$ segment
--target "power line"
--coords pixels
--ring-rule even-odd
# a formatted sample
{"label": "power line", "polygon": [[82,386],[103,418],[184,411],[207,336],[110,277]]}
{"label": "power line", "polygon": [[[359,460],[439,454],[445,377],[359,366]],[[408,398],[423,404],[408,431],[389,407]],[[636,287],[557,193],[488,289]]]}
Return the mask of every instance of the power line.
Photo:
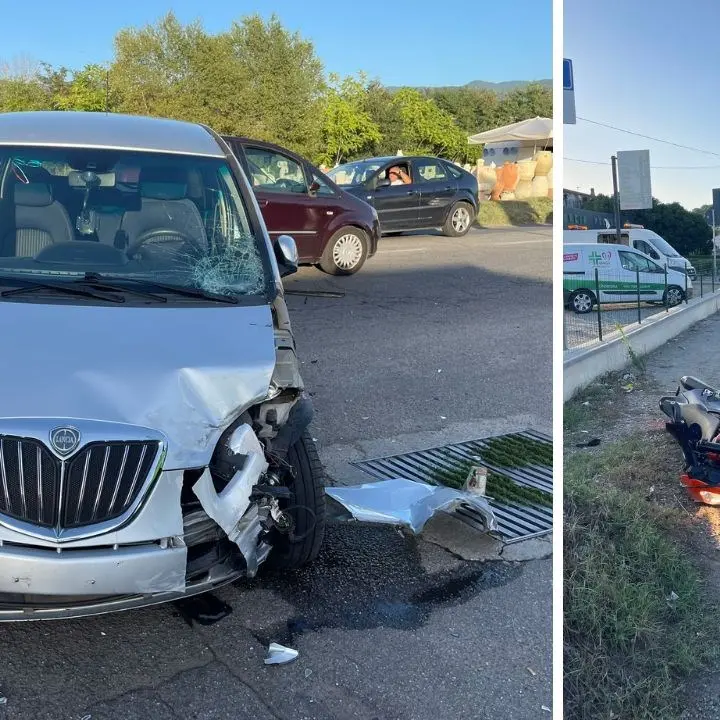
{"label": "power line", "polygon": [[578,116],[577,119],[587,123],[613,130],[627,134],[665,144],[681,149],[688,150],[718,157],[720,157],[720,153],[681,144],[629,130],[608,124],[592,120]]}
{"label": "power line", "polygon": [[[658,166],[652,165],[651,170],[697,170],[716,169],[720,169],[720,165],[686,166]],[[573,158],[563,158],[564,161],[596,165],[609,166],[611,162],[596,161]]]}

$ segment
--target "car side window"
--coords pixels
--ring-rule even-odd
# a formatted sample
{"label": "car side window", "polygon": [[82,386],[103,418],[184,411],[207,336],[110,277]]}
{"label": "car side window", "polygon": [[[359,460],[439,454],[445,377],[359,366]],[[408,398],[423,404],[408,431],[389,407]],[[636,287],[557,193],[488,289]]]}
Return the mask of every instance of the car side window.
{"label": "car side window", "polygon": [[632,253],[620,251],[619,254],[621,262],[622,267],[627,270],[635,272],[636,270],[641,269],[638,263],[639,257]]}
{"label": "car side window", "polygon": [[273,150],[253,147],[244,147],[254,190],[287,194],[307,194],[308,188],[302,165],[289,157]]}
{"label": "car side window", "polygon": [[442,164],[436,161],[428,160],[415,161],[415,182],[430,182],[447,179],[448,175]]}
{"label": "car side window", "polygon": [[333,190],[318,174],[314,173],[313,176],[313,182],[319,186],[315,193],[317,196],[326,197],[334,196],[336,194]]}
{"label": "car side window", "polygon": [[645,241],[640,240],[635,242],[636,249],[653,258],[657,259],[658,256],[656,251]]}
{"label": "car side window", "polygon": [[623,268],[634,272],[638,270],[642,272],[646,272],[651,271],[650,263],[647,259],[635,254],[621,251],[620,253],[621,261]]}

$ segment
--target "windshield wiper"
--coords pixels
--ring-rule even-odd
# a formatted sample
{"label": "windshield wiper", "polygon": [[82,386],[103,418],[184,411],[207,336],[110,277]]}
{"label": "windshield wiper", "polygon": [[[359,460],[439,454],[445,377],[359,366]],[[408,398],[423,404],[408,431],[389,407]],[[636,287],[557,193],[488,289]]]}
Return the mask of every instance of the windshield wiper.
{"label": "windshield wiper", "polygon": [[55,283],[44,281],[40,282],[28,280],[21,278],[2,276],[0,282],[9,281],[15,283],[21,283],[23,286],[9,290],[0,291],[0,297],[8,297],[30,293],[40,290],[51,290],[72,295],[86,297],[94,298],[116,303],[125,303],[125,297],[107,293],[94,291],[90,289],[74,286],[69,283]]}
{"label": "windshield wiper", "polygon": [[[86,273],[85,281],[94,284],[101,283],[108,288],[112,287],[119,290],[124,289],[122,284],[128,284],[146,286],[170,293],[217,302],[232,304],[238,304],[237,297],[214,293],[195,288],[186,287],[186,286],[162,283],[152,280],[129,277],[115,278],[110,278],[98,273]],[[151,292],[146,294],[152,296]]]}
{"label": "windshield wiper", "polygon": [[167,303],[167,298],[161,295],[123,286],[122,284],[112,284],[103,276],[97,273],[86,273],[84,279],[72,281],[77,284],[86,284],[95,288],[112,292],[129,292],[135,295],[163,303]]}

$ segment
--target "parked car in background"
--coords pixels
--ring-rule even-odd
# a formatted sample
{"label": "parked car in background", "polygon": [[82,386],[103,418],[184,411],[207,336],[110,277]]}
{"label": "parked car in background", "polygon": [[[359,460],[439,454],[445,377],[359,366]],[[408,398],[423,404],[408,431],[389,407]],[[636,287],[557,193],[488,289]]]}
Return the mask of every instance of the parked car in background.
{"label": "parked car in background", "polygon": [[280,146],[247,138],[229,136],[224,138],[240,162],[250,180],[271,239],[275,240],[281,235],[289,235],[295,239],[301,264],[318,264],[327,274],[348,275],[357,272],[369,257],[376,254],[380,233],[377,213],[369,204],[340,188],[308,160]]}
{"label": "parked car in background", "polygon": [[639,293],[640,299],[646,302],[662,302],[674,307],[692,296],[692,283],[684,272],[662,266],[638,250],[621,245],[594,243],[571,243],[565,242],[563,246],[563,294],[565,307],[579,314],[590,313],[598,303],[598,292],[600,304],[637,302]]}
{"label": "parked car in background", "polygon": [[[476,217],[479,204],[478,181],[472,174],[447,161],[428,156],[407,157],[401,156],[372,158],[344,164],[333,169],[327,174],[337,185],[370,203],[377,210],[382,233],[397,233],[414,230],[440,228],[446,236],[463,236],[468,232]],[[391,180],[390,173],[398,168],[405,182],[396,184]]]}
{"label": "parked car in background", "polygon": [[[621,229],[620,244],[636,249],[656,261],[670,269],[686,273],[692,281],[698,276],[691,262],[680,254],[665,240],[655,232],[638,225],[626,225]],[[605,230],[591,229],[569,229],[564,232],[565,242],[589,243],[600,243],[617,244],[617,233],[615,229],[610,228]]]}

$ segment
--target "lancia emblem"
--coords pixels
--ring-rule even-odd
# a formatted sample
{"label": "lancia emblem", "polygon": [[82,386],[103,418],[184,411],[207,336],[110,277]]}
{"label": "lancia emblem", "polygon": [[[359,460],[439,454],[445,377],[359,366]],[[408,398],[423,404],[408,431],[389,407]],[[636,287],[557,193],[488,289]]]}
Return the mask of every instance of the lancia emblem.
{"label": "lancia emblem", "polygon": [[53,449],[61,456],[66,456],[70,454],[77,448],[80,443],[81,436],[79,431],[72,427],[64,426],[53,429],[50,434],[50,443]]}

